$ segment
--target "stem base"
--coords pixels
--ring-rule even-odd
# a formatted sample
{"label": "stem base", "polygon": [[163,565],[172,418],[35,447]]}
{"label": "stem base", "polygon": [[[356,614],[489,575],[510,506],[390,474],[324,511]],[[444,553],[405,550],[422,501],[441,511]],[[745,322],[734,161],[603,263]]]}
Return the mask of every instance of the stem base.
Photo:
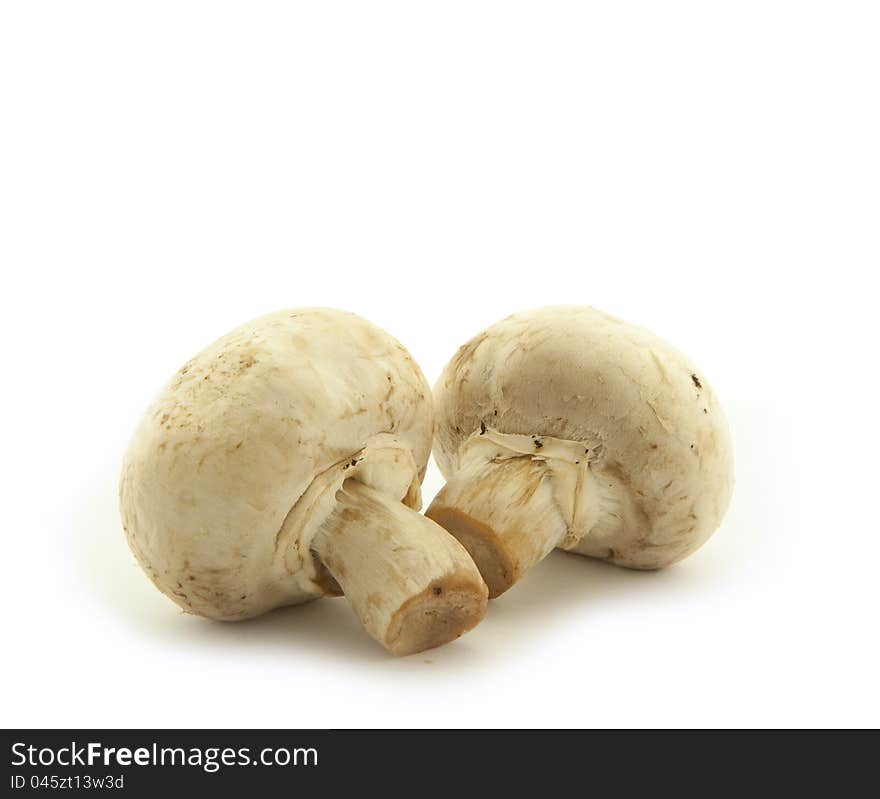
{"label": "stem base", "polygon": [[406,655],[447,643],[473,628],[485,616],[488,594],[486,585],[464,547],[439,525],[399,502],[353,479],[348,479],[336,495],[337,507],[312,540],[312,548],[319,561],[339,586],[367,631],[394,655]]}
{"label": "stem base", "polygon": [[494,462],[478,464],[455,475],[438,494],[425,514],[458,539],[468,552],[488,585],[490,598],[495,598],[507,590],[563,540],[568,528],[554,495],[552,474],[546,463],[526,457],[517,457]]}

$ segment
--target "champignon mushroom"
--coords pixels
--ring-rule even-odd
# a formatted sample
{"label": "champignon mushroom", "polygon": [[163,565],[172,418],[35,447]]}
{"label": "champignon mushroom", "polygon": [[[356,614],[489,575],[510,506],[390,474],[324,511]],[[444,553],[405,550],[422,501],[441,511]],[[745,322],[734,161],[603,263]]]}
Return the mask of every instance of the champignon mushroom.
{"label": "champignon mushroom", "polygon": [[430,391],[418,366],[394,337],[355,315],[325,308],[275,312],[239,327],[212,344],[183,366],[152,404],[134,436],[124,462],[120,487],[121,512],[127,539],[137,559],[157,587],[187,611],[220,620],[248,619],[277,607],[344,593],[366,630],[396,656],[412,653],[451,641],[477,624],[485,613],[487,589],[465,549],[441,527],[419,514],[420,488],[431,446],[432,414]]}
{"label": "champignon mushroom", "polygon": [[435,387],[435,458],[447,482],[426,513],[464,543],[488,584],[491,598],[504,592],[555,547],[635,569],[656,569],[679,561],[702,545],[720,524],[734,488],[732,449],[726,420],[707,379],[684,356],[650,332],[588,307],[551,307],[510,316],[469,341],[454,356]]}

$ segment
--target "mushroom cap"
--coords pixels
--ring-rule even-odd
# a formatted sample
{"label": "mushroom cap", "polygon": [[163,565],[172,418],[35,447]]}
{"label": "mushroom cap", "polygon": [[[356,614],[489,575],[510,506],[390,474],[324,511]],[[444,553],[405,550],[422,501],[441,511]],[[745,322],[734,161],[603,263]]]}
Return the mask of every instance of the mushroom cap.
{"label": "mushroom cap", "polygon": [[647,330],[588,307],[558,306],[518,313],[499,322],[463,345],[445,368],[434,390],[436,420],[434,457],[447,480],[458,470],[467,445],[483,432],[525,455],[533,443],[535,458],[551,450],[553,457],[588,459],[591,497],[599,507],[588,525],[569,530],[562,548],[634,568],[659,568],[686,557],[708,539],[721,522],[733,490],[733,457],[729,429],[718,401],[703,373],[673,347]]}
{"label": "mushroom cap", "polygon": [[137,559],[159,589],[188,611],[215,618],[236,619],[257,615],[272,608],[340,592],[337,584],[310,552],[310,539],[335,505],[336,490],[350,475],[418,510],[421,502],[419,488],[430,452],[432,425],[430,390],[417,364],[401,344],[386,332],[352,313],[319,308],[287,310],[265,315],[228,333],[187,362],[156,397],[135,433],[124,461],[120,487],[121,514],[128,541]]}

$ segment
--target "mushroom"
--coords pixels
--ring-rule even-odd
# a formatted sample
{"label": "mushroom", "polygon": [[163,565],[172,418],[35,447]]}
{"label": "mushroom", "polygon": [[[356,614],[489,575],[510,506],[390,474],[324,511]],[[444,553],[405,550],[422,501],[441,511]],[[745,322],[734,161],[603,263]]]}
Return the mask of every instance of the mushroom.
{"label": "mushroom", "polygon": [[124,461],[120,486],[121,515],[129,546],[154,584],[186,611],[220,620],[248,619],[278,607],[343,593],[369,633],[395,655],[404,655],[450,642],[477,624],[486,612],[487,588],[464,547],[437,524],[419,514],[420,489],[431,447],[432,413],[430,390],[411,355],[388,333],[353,314],[327,309],[300,309],[269,314],[231,331],[186,363],[152,403],[133,438]]}
{"label": "mushroom", "polygon": [[435,458],[447,482],[425,513],[462,541],[475,561],[495,598],[556,547],[634,569],[657,569],[681,560],[702,545],[719,525],[730,501],[734,481],[731,440],[722,410],[706,378],[682,354],[650,332],[591,308],[564,306],[525,312],[504,319],[464,344],[446,367],[434,390],[436,415]]}

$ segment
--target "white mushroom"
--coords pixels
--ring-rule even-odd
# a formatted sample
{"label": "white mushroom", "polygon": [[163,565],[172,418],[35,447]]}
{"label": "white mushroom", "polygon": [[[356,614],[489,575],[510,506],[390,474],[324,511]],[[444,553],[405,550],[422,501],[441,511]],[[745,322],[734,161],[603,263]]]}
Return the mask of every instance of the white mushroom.
{"label": "white mushroom", "polygon": [[648,331],[590,308],[553,307],[514,315],[494,325],[465,344],[446,367],[435,388],[435,459],[448,482],[425,513],[455,535],[470,552],[489,586],[490,598],[501,594],[555,547],[638,569],[655,569],[674,563],[696,550],[719,527],[733,489],[733,458],[728,428],[718,401],[703,374],[675,349]]}
{"label": "white mushroom", "polygon": [[302,309],[269,314],[240,327],[212,344],[183,366],[154,401],[135,434],[124,463],[120,487],[121,514],[130,547],[155,585],[187,611],[216,619],[235,620],[256,616],[276,607],[344,593],[367,631],[394,654],[407,654],[449,642],[476,625],[485,613],[487,589],[465,549],[439,526],[419,514],[421,484],[430,450],[432,425],[431,393],[415,361],[393,337],[355,315],[327,309]]}

